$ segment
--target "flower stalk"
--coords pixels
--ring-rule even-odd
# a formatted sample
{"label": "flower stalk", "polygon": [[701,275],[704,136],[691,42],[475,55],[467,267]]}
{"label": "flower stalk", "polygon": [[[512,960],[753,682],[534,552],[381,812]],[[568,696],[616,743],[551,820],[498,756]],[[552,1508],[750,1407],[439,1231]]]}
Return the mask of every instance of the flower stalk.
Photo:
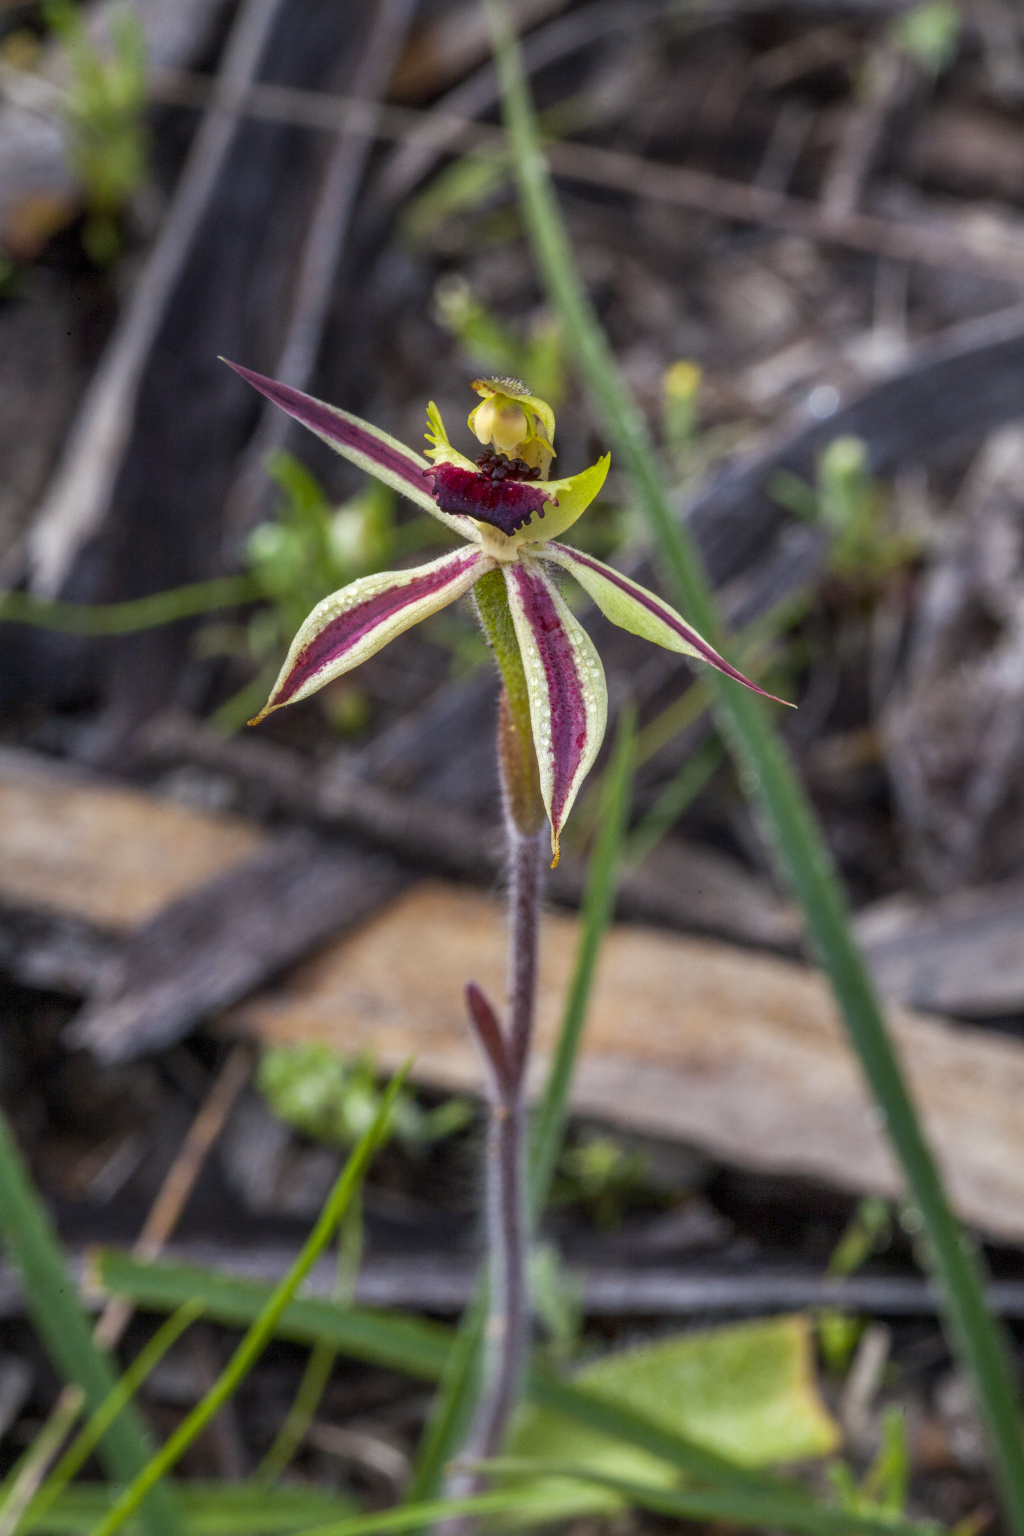
{"label": "flower stalk", "polygon": [[[506,1021],[474,983],[466,991],[468,1014],[484,1063],[489,1119],[485,1181],[489,1279],[482,1380],[464,1451],[477,1461],[499,1453],[520,1389],[529,1343],[526,1083],[534,1019],[544,833],[549,828],[553,868],[558,862],[560,833],[605,737],[608,699],[603,667],[593,642],[563,597],[559,582],[569,573],[612,622],[665,648],[706,663],[760,693],[662,598],[560,539],[600,492],[609,468],[609,455],[571,477],[547,480],[555,454],[555,413],[520,381],[506,378],[473,381],[480,400],[466,423],[484,451],[471,461],[452,445],[436,405],[428,405],[427,448],[421,456],[379,429],[339,409],[233,364],[244,379],[364,471],[387,483],[464,538],[463,547],[423,566],[361,577],[319,602],[301,626],[256,725],[273,711],[304,699],[370,657],[414,624],[470,593],[503,682],[498,724],[498,753],[509,850],[511,940]],[[466,1370],[474,1372],[476,1350],[467,1341]],[[455,1483],[475,1486],[469,1469]]]}

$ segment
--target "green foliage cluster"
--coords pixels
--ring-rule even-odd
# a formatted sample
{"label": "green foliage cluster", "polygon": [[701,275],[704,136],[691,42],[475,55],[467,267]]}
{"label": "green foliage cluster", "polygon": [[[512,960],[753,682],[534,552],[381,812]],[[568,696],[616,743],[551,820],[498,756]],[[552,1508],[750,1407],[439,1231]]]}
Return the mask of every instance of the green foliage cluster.
{"label": "green foliage cluster", "polygon": [[834,574],[873,590],[895,571],[915,559],[920,551],[916,539],[893,528],[890,498],[871,473],[867,445],[857,436],[846,435],[835,438],[818,456],[814,487],[787,469],[776,471],[767,487],[772,498],[802,519],[824,525],[831,537],[828,570]]}
{"label": "green foliage cluster", "polygon": [[956,57],[963,21],[959,5],[953,0],[925,0],[896,15],[891,24],[890,30],[894,43],[927,74],[938,75],[950,66]]}
{"label": "green foliage cluster", "polygon": [[106,55],[91,43],[79,8],[69,0],[44,0],[44,15],[50,29],[65,50],[71,75],[64,103],[64,116],[71,164],[81,180],[87,207],[84,241],[88,256],[100,266],[110,265],[120,253],[122,244],[120,221],[123,208],[147,180],[149,143],[143,117],[147,98],[145,35],[137,13],[128,6],[113,13],[109,19],[110,52]]}
{"label": "green foliage cluster", "polygon": [[503,375],[526,380],[531,390],[557,409],[565,394],[567,372],[560,325],[547,312],[539,316],[524,339],[484,305],[461,274],[449,274],[438,281],[434,293],[434,315],[440,325],[457,339],[470,362],[488,375]]}
{"label": "green foliage cluster", "polygon": [[386,567],[396,552],[395,492],[375,479],[368,479],[364,490],[337,510],[331,505],[317,479],[295,456],[281,449],[268,456],[265,470],[280,492],[275,518],[257,526],[248,537],[245,554],[246,565],[269,608],[259,621],[264,628],[254,649],[286,646],[312,608],[323,598],[354,579]]}
{"label": "green foliage cluster", "polygon": [[564,1151],[559,1166],[559,1176],[552,1190],[552,1201],[556,1204],[581,1203],[587,1210],[598,1227],[608,1229],[620,1225],[625,1206],[649,1188],[651,1170],[650,1161],[643,1153],[623,1146],[621,1142],[609,1135],[589,1134]]}
{"label": "green foliage cluster", "polygon": [[[399,525],[396,515],[396,497],[389,487],[368,476],[365,488],[339,508],[334,508],[314,475],[293,454],[281,449],[267,456],[265,469],[279,491],[274,517],[251,530],[243,555],[253,596],[261,601],[245,625],[210,625],[197,644],[203,655],[231,654],[244,656],[258,665],[257,676],[216,711],[211,722],[227,734],[239,728],[265,701],[292,639],[308,614],[322,599],[356,579],[388,567],[401,556],[443,539],[444,529],[427,515]],[[347,682],[320,695],[321,706],[336,729],[345,734],[365,727],[369,709],[357,686]]]}
{"label": "green foliage cluster", "polygon": [[[274,1114],[300,1133],[327,1144],[345,1147],[356,1143],[379,1113],[382,1096],[377,1065],[367,1052],[348,1061],[328,1046],[314,1042],[300,1042],[266,1049],[260,1059],[256,1083]],[[473,1111],[468,1101],[452,1098],[429,1110],[421,1106],[411,1092],[404,1090],[394,1098],[390,1122],[391,1133],[408,1148],[420,1148],[462,1130],[472,1119]]]}

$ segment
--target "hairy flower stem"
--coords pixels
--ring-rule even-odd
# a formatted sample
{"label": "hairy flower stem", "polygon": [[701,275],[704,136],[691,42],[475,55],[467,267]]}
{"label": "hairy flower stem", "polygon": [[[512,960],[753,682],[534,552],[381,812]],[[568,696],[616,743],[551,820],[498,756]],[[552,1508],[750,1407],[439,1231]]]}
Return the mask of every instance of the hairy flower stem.
{"label": "hairy flower stem", "polygon": [[[499,1454],[518,1398],[529,1345],[530,1311],[527,1274],[529,1229],[525,1157],[527,1138],[526,1080],[534,1020],[539,922],[546,829],[534,813],[532,742],[523,743],[503,694],[499,730],[499,750],[509,849],[509,1015],[505,1026],[478,987],[467,986],[467,1005],[477,1041],[484,1058],[490,1111],[485,1176],[485,1194],[489,1268],[488,1309],[480,1396],[463,1451],[468,1460],[480,1460]],[[458,1479],[459,1490],[476,1488],[476,1478]]]}
{"label": "hairy flower stem", "polygon": [[542,858],[542,833],[523,834],[510,823],[510,1013],[507,1037],[507,1080],[491,1101],[486,1170],[486,1205],[490,1274],[490,1291],[482,1394],[468,1447],[473,1456],[488,1457],[500,1452],[508,1422],[518,1396],[529,1336],[530,1314],[527,1275],[529,1243],[525,1179],[527,1115],[525,1080],[533,1028]]}

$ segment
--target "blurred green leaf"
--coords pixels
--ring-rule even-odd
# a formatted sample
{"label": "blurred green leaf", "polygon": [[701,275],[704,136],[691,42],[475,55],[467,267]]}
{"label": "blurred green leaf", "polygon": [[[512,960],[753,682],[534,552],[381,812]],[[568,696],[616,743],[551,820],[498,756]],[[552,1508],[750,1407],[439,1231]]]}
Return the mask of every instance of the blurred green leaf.
{"label": "blurred green leaf", "polygon": [[892,35],[897,45],[924,71],[937,75],[949,67],[956,58],[963,17],[955,0],[927,0],[897,16],[891,24]]}
{"label": "blurred green leaf", "polygon": [[[344,1495],[327,1493],[315,1487],[294,1486],[282,1488],[190,1480],[175,1485],[179,1497],[187,1536],[267,1536],[285,1536],[309,1526],[351,1517],[358,1510],[353,1500]],[[29,1520],[23,1533],[38,1532],[42,1536],[85,1536],[94,1529],[110,1506],[113,1491],[103,1483],[82,1482],[65,1491],[52,1507],[39,1520]]]}
{"label": "blurred green leaf", "polygon": [[[755,1468],[829,1454],[837,1448],[840,1432],[818,1396],[814,1383],[808,1318],[795,1316],[710,1330],[607,1356],[573,1375],[573,1384],[598,1398],[641,1412],[654,1423],[743,1467]],[[536,1462],[559,1461],[658,1486],[671,1487],[678,1483],[678,1470],[652,1454],[544,1408],[529,1404],[521,1409],[510,1439],[509,1454]],[[532,1518],[559,1519],[619,1509],[624,1501],[614,1492],[555,1478],[531,1481]]]}
{"label": "blurred green leaf", "polygon": [[[323,1043],[299,1042],[266,1049],[261,1056],[256,1081],[274,1115],[305,1135],[332,1145],[348,1146],[362,1135],[377,1113],[382,1096],[376,1063],[367,1052],[348,1060]],[[395,1099],[390,1132],[411,1148],[441,1139],[466,1126],[474,1112],[468,1101],[452,1099],[430,1110],[422,1108],[410,1092],[404,1091]]]}
{"label": "blurred green leaf", "polygon": [[557,408],[565,393],[566,373],[561,331],[557,322],[546,312],[536,319],[524,339],[483,304],[462,274],[449,274],[439,280],[434,291],[434,315],[438,323],[457,339],[469,362],[487,374],[511,376],[526,381],[532,391]]}
{"label": "blurred green leaf", "polygon": [[120,253],[122,242],[119,221],[123,207],[147,179],[149,141],[143,117],[147,96],[145,33],[137,13],[127,5],[111,12],[108,24],[110,47],[106,55],[91,43],[80,9],[69,0],[43,0],[46,22],[66,53],[71,76],[64,105],[69,158],[82,184],[88,209],[83,241],[90,258],[99,265],[110,265]]}

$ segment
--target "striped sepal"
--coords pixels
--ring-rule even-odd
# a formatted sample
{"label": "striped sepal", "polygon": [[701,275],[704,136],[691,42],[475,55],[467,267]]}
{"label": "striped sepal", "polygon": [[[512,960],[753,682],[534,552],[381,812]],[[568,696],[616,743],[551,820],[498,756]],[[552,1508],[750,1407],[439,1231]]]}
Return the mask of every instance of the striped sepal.
{"label": "striped sepal", "polygon": [[536,549],[536,557],[557,564],[570,572],[611,622],[655,644],[709,663],[718,670],[772,701],[784,703],[754,684],[716,652],[672,607],[647,589],[612,568],[577,549],[550,540]]}
{"label": "striped sepal", "polygon": [[279,707],[303,699],[371,657],[393,638],[463,595],[492,564],[479,550],[465,547],[425,565],[408,570],[379,573],[360,578],[320,602],[297,633],[267,705],[250,724],[254,724]]}
{"label": "striped sepal", "polygon": [[431,469],[417,453],[395,438],[349,413],[229,361],[222,360],[263,395],[317,435],[344,457],[410,499],[468,539],[479,543],[480,534],[470,518],[446,513],[439,508],[431,491]]}
{"label": "striped sepal", "polygon": [[540,566],[530,560],[503,567],[510,608],[526,674],[532,727],[542,792],[551,824],[553,857],[557,864],[560,833],[580,787],[600,748],[606,726],[607,693],[603,667],[594,645]]}

